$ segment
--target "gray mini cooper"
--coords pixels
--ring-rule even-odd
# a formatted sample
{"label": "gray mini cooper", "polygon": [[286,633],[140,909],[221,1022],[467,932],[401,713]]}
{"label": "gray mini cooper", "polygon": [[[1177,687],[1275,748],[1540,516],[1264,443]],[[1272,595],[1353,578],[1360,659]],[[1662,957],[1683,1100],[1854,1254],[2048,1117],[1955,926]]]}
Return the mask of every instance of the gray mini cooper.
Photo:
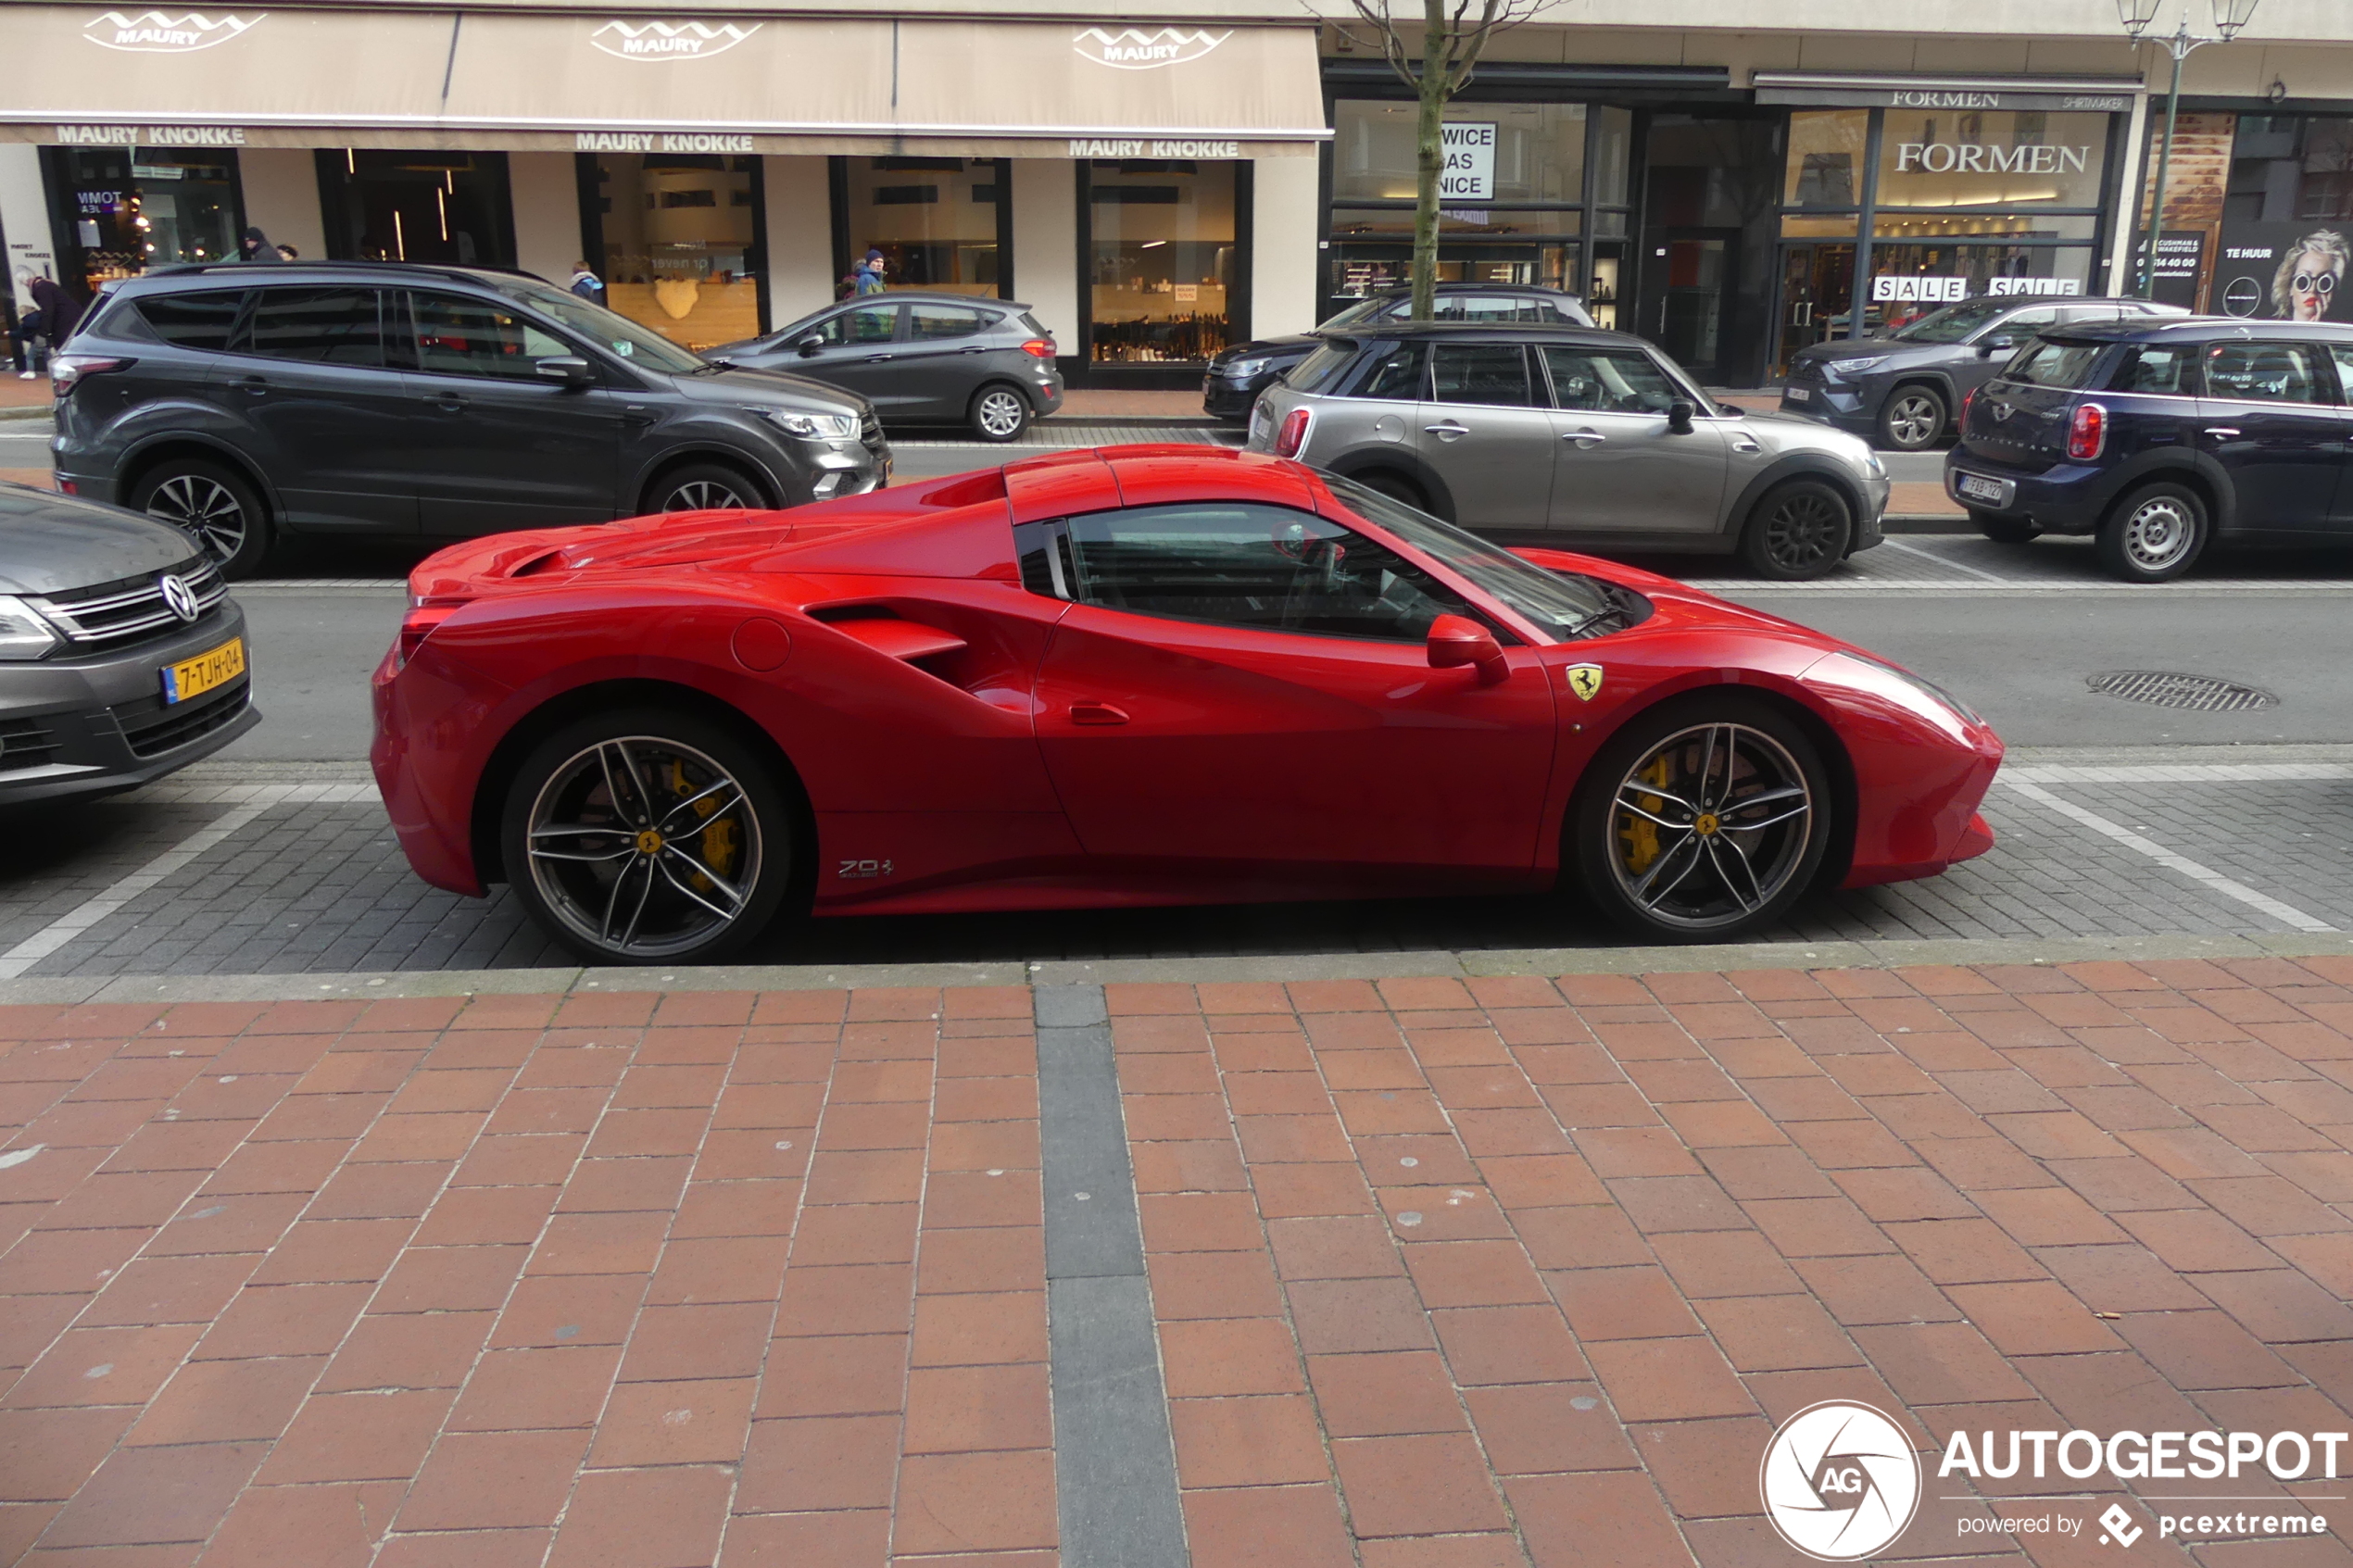
{"label": "gray mini cooper", "polygon": [[1890,486],[1885,469],[1864,441],[1806,420],[1716,404],[1656,348],[1630,335],[1593,328],[1410,324],[1318,333],[1325,345],[1256,403],[1248,445],[1350,477],[1416,508],[1484,534],[1577,550],[1739,553],[1755,574],[1779,581],[1821,577],[1856,550],[1878,544]]}

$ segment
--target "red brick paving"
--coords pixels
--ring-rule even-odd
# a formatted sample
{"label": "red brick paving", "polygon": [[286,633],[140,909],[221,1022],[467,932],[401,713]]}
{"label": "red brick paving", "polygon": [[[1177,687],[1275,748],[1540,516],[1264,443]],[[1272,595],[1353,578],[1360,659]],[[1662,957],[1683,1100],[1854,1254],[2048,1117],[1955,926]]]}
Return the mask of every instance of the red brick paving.
{"label": "red brick paving", "polygon": [[[1738,1563],[1795,1561],[1759,1519],[1755,1466],[1771,1424],[1820,1398],[1862,1398],[1899,1415],[1930,1457],[1929,1500],[1890,1557],[2099,1557],[2083,1539],[1957,1534],[2032,1483],[1934,1481],[1933,1454],[1954,1429],[2344,1428],[2353,1390],[2353,961],[2314,960],[1109,987],[1190,1550],[1197,1564]],[[0,1562],[122,1563],[1051,1564],[1058,1542],[1030,996],[1011,987],[0,1010],[0,1117],[28,1158],[0,1180]],[[2135,1558],[2346,1562],[2334,1539],[2183,1547],[2148,1536]]]}

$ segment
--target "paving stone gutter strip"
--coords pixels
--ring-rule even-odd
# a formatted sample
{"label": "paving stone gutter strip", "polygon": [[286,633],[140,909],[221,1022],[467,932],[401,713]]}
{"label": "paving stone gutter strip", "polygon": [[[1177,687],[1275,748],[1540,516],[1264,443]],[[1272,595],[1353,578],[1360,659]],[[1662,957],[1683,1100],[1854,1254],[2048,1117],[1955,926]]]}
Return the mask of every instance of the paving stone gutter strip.
{"label": "paving stone gutter strip", "polygon": [[1051,1389],[1063,1568],[1183,1568],[1190,1562],[1179,1500],[1170,1424],[1150,1296],[1110,1024],[1101,985],[1038,985],[1035,994]]}

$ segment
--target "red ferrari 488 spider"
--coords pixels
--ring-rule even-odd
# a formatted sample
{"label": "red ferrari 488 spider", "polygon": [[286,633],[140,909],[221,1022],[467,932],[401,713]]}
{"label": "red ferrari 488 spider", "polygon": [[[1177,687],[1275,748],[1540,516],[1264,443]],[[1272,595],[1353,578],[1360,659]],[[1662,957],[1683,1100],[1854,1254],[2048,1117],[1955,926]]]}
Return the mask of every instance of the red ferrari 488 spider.
{"label": "red ferrari 488 spider", "polygon": [[1992,844],[1977,809],[2003,749],[1978,716],[1923,681],[1839,641],[1632,569],[1549,550],[1507,550],[1341,479],[1274,458],[1190,446],[1066,451],[785,512],[706,512],[489,537],[439,552],[411,574],[412,609],[375,678],[374,771],[404,849],[428,883],[477,896],[503,879],[546,927],[598,962],[701,961],[732,953],[787,909],[821,915],[988,910],[1576,887],[1645,940],[1725,939],[1772,921],[1810,888],[1930,876]]}

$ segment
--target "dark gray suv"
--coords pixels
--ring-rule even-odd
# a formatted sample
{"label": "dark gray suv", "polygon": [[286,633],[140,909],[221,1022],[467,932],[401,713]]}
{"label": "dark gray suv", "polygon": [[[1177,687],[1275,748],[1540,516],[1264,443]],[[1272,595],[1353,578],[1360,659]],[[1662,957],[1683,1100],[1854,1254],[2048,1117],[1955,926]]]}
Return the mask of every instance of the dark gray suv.
{"label": "dark gray suv", "polygon": [[1792,354],[1780,404],[1781,411],[1813,417],[1897,451],[1925,451],[1955,430],[1963,399],[2000,372],[2015,350],[2045,328],[2156,316],[2186,316],[2182,308],[2140,299],[1985,296],[1954,303],[1916,319],[1883,337],[1818,343]]}
{"label": "dark gray suv", "polygon": [[711,348],[705,358],[730,365],[786,371],[847,389],[870,401],[886,425],[963,422],[984,442],[1009,442],[1020,436],[1032,418],[1051,415],[1061,407],[1064,389],[1053,338],[1023,304],[963,295],[895,291],[844,301],[761,338]]}
{"label": "dark gray suv", "polygon": [[61,489],[147,512],[199,536],[233,580],[257,571],[279,533],[459,536],[709,507],[786,506],[870,490],[887,481],[891,458],[870,407],[859,396],[799,378],[717,367],[613,312],[524,275],[392,263],[173,267],[112,285],[51,367],[58,399],[54,462]]}

